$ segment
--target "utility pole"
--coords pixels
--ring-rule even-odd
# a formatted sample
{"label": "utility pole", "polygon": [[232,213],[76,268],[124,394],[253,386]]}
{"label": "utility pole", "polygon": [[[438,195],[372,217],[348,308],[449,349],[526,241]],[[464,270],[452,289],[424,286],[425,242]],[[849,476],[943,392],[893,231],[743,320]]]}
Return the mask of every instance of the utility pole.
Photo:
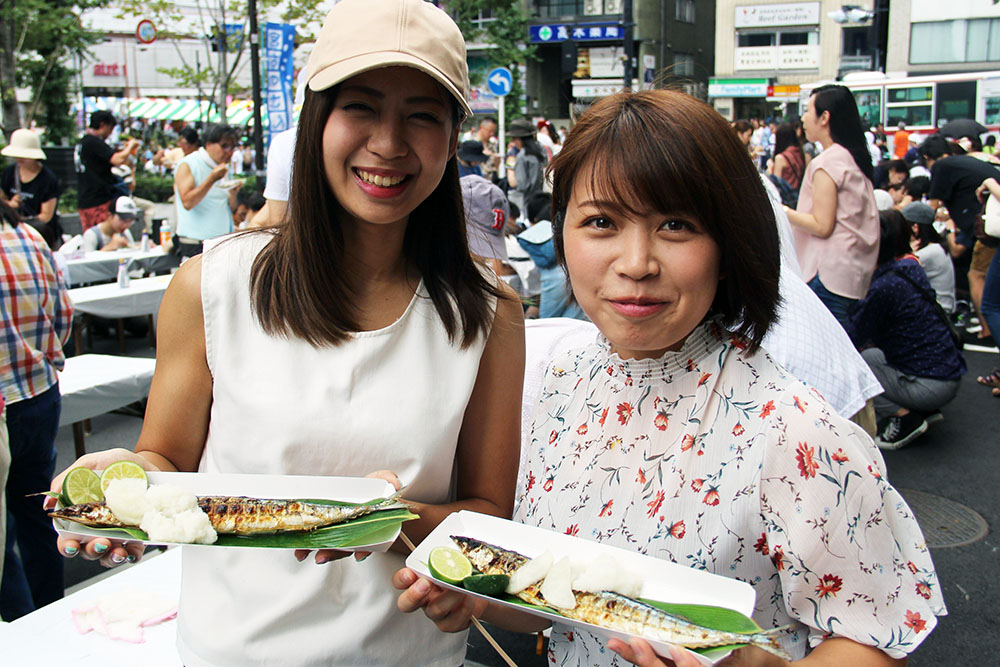
{"label": "utility pole", "polygon": [[249,0],[250,56],[251,60],[252,80],[253,113],[254,133],[255,165],[259,188],[264,186],[264,151],[261,109],[261,92],[259,46],[259,31],[256,0]]}
{"label": "utility pole", "polygon": [[623,71],[624,87],[625,90],[631,90],[633,78],[634,42],[633,29],[633,0],[623,0],[624,55]]}

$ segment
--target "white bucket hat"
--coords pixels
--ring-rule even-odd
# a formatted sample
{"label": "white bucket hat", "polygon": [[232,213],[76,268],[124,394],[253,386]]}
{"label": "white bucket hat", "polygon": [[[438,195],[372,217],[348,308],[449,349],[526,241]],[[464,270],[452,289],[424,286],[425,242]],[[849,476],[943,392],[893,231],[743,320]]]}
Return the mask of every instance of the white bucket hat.
{"label": "white bucket hat", "polygon": [[40,139],[36,133],[28,129],[18,129],[12,133],[9,145],[0,150],[0,155],[8,157],[42,160],[46,160],[46,155],[42,149]]}

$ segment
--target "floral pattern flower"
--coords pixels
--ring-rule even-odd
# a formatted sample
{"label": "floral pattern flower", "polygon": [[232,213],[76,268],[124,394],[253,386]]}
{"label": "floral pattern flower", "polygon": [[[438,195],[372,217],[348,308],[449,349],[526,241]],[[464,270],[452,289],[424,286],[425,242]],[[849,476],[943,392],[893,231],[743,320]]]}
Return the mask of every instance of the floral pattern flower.
{"label": "floral pattern flower", "polygon": [[795,456],[801,476],[807,479],[815,476],[819,465],[814,459],[815,450],[804,443],[799,443]]}
{"label": "floral pattern flower", "polygon": [[821,598],[825,598],[829,596],[835,596],[842,588],[843,581],[840,577],[828,573],[821,577],[816,587],[816,593]]}
{"label": "floral pattern flower", "polygon": [[[651,555],[752,583],[756,592],[755,620],[763,627],[792,626],[782,644],[798,659],[808,647],[834,634],[877,645],[894,658],[906,657],[928,634],[945,608],[931,558],[910,508],[885,478],[881,453],[817,393],[790,376],[763,351],[751,356],[732,343],[729,333],[709,323],[689,335],[681,350],[656,359],[622,360],[602,341],[559,357],[551,364],[563,372],[547,374],[528,440],[522,495],[516,501],[515,520]],[[604,641],[585,631],[575,631],[570,642],[565,625],[554,625],[549,659],[554,664],[625,665],[607,654]]]}

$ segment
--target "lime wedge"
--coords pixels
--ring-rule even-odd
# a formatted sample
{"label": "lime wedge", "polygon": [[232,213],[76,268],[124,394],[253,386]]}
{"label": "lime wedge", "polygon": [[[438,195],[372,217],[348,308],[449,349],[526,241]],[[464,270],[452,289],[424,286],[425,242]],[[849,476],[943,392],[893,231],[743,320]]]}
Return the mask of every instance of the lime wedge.
{"label": "lime wedge", "polygon": [[510,581],[510,577],[505,574],[474,574],[463,579],[462,584],[465,589],[478,594],[494,597],[497,597],[504,593]]}
{"label": "lime wedge", "polygon": [[91,469],[83,467],[77,467],[70,470],[64,478],[62,489],[63,502],[66,506],[87,503],[99,502],[104,499],[100,477]]}
{"label": "lime wedge", "polygon": [[431,550],[428,557],[428,566],[431,573],[437,579],[453,585],[459,584],[473,573],[472,563],[459,551],[449,547],[439,546]]}
{"label": "lime wedge", "polygon": [[146,472],[140,465],[134,462],[125,460],[115,462],[106,467],[102,473],[100,479],[100,485],[102,492],[106,490],[111,481],[117,479],[140,479],[148,483]]}

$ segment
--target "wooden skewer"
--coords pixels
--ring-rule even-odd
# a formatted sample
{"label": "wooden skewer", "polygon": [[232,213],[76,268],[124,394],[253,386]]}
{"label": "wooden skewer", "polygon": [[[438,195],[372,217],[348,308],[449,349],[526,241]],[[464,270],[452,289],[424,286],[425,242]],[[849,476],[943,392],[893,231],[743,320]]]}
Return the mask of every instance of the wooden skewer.
{"label": "wooden skewer", "polygon": [[[471,622],[484,637],[487,641],[497,652],[509,667],[517,667],[517,665],[507,653],[502,648],[487,630],[483,626],[479,620],[473,616]],[[405,545],[413,552],[416,548],[410,539],[401,530],[400,537]]]}

